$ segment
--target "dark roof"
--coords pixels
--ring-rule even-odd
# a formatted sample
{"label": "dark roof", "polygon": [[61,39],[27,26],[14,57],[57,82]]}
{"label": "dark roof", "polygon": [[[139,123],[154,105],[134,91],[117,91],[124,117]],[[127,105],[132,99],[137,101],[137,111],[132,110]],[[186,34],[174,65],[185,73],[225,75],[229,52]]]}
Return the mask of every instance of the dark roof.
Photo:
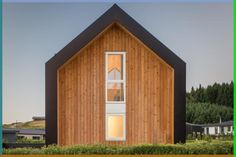
{"label": "dark roof", "polygon": [[185,110],[186,112],[185,106],[186,102],[185,98],[186,90],[186,63],[150,33],[117,5],[115,4],[101,16],[81,33],[67,45],[54,56],[46,62],[46,67],[45,71],[46,75],[46,108],[46,144],[57,144],[57,79],[57,72],[58,68],[62,65],[74,55],[78,52],[100,33],[107,28],[110,24],[117,23],[123,27],[142,42],[174,69],[174,134],[174,139],[175,143],[180,142],[185,143]]}
{"label": "dark roof", "polygon": [[3,134],[14,134],[18,132],[19,132],[19,130],[13,129],[7,129],[3,128],[2,130]]}
{"label": "dark roof", "polygon": [[19,129],[19,134],[35,135],[45,135],[45,130],[43,129]]}
{"label": "dark roof", "polygon": [[213,126],[211,127],[216,126],[233,126],[233,121],[231,120],[229,121],[227,121],[219,123],[208,124],[204,124],[201,126],[205,127],[209,127]]}
{"label": "dark roof", "polygon": [[186,122],[186,133],[188,134],[192,134],[194,131],[195,133],[198,132],[203,133],[204,130],[201,124],[194,124]]}
{"label": "dark roof", "polygon": [[3,133],[16,133],[17,132],[19,134],[34,135],[45,135],[45,130],[43,129],[22,129],[14,128],[11,128],[7,129],[3,129]]}
{"label": "dark roof", "polygon": [[53,65],[59,67],[63,64],[74,55],[82,48],[85,46],[100,33],[108,26],[113,23],[115,23],[115,22],[120,24],[130,32],[134,35],[146,45],[150,48],[160,57],[164,60],[171,66],[174,68],[176,65],[174,64],[179,64],[181,63],[185,65],[185,62],[175,54],[168,48],[151,34],[131,17],[118,6],[119,5],[114,4],[113,6],[100,17],[86,29],[75,38],[67,45],[50,59],[46,64],[55,64]]}
{"label": "dark roof", "polygon": [[34,120],[45,120],[45,117],[43,116],[35,116],[31,118]]}
{"label": "dark roof", "polygon": [[198,126],[202,127],[204,125],[200,124],[195,124],[186,122],[186,125],[191,126]]}

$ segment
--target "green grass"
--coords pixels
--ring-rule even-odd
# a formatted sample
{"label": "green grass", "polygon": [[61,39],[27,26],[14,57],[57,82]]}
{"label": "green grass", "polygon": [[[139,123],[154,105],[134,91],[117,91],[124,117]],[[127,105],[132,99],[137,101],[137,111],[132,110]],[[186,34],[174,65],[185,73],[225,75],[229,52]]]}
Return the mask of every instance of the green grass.
{"label": "green grass", "polygon": [[233,141],[213,141],[209,142],[205,141],[194,141],[196,142],[191,141],[191,142],[184,144],[169,144],[147,145],[125,146],[118,146],[96,145],[82,145],[67,147],[62,147],[54,145],[48,146],[50,147],[44,147],[40,149],[26,148],[9,149],[5,149],[3,150],[3,154],[19,154],[17,155],[24,154],[69,154],[109,154],[109,155],[113,154],[117,154],[122,155],[122,154],[131,155],[154,154],[210,154],[233,154]]}

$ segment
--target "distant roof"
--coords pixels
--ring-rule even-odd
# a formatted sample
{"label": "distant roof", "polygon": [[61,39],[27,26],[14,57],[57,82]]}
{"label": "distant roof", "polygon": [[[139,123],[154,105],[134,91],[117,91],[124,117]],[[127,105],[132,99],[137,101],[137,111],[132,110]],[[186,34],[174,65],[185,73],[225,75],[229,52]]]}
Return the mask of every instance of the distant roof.
{"label": "distant roof", "polygon": [[45,130],[43,129],[19,129],[19,134],[35,135],[45,135]]}
{"label": "distant roof", "polygon": [[35,116],[31,118],[34,120],[45,120],[45,117],[43,116]]}
{"label": "distant roof", "polygon": [[3,133],[7,133],[10,134],[8,133],[14,134],[12,133],[16,134],[14,133],[19,132],[19,130],[13,129],[7,129],[3,128],[2,131]]}
{"label": "distant roof", "polygon": [[21,129],[13,128],[11,129],[3,129],[3,133],[14,133],[18,132],[18,134],[34,135],[45,135],[45,130],[43,129]]}
{"label": "distant roof", "polygon": [[203,124],[195,124],[186,122],[186,125],[193,126],[203,126]]}
{"label": "distant roof", "polygon": [[219,123],[208,124],[204,124],[201,126],[205,127],[216,126],[233,126],[233,121],[231,120],[229,121],[227,121]]}

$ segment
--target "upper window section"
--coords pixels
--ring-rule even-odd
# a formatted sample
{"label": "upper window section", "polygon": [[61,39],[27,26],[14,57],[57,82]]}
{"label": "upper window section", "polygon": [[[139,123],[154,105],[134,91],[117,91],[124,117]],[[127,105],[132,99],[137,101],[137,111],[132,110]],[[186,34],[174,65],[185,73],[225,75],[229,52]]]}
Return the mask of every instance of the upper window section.
{"label": "upper window section", "polygon": [[126,78],[125,73],[125,56],[126,52],[106,52],[105,66],[106,68],[106,89],[105,87],[106,93],[106,102],[109,103],[125,103],[125,82]]}
{"label": "upper window section", "polygon": [[123,55],[121,54],[109,54],[108,57],[108,80],[123,80]]}

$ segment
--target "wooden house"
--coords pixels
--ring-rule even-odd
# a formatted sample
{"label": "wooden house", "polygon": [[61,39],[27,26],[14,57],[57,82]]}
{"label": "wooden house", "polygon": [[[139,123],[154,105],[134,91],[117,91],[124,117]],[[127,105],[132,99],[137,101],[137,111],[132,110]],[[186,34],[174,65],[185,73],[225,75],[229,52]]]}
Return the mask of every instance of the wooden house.
{"label": "wooden house", "polygon": [[146,30],[131,17],[115,4],[92,24],[74,39],[46,63],[46,143],[64,145],[91,144],[127,145],[146,144],[168,143],[185,142],[185,99],[186,77],[186,64],[176,55]]}

